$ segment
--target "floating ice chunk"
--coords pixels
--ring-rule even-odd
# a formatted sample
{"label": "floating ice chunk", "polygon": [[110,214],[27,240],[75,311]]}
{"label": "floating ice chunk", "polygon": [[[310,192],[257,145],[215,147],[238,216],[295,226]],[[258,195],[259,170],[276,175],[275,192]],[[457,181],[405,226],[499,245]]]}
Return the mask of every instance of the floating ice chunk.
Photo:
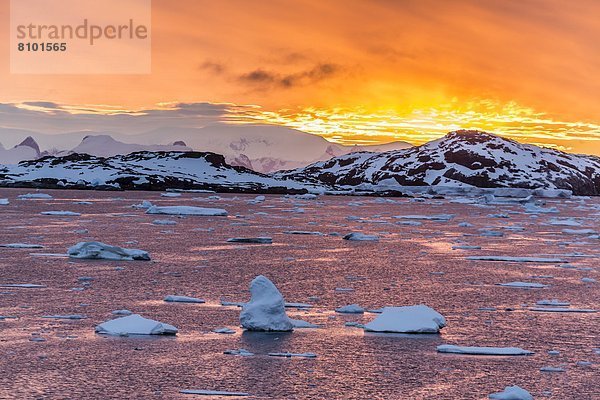
{"label": "floating ice chunk", "polygon": [[309,322],[301,320],[293,319],[291,319],[292,323],[294,328],[317,328],[320,326]]}
{"label": "floating ice chunk", "polygon": [[170,198],[181,197],[181,193],[172,192],[169,192],[165,193],[161,193],[160,197],[166,197]]}
{"label": "floating ice chunk", "polygon": [[6,198],[1,198],[0,201],[0,205],[9,205],[10,203],[8,199]]}
{"label": "floating ice chunk", "polygon": [[121,310],[116,310],[112,311],[113,316],[114,315],[118,315],[125,316],[132,315],[133,313],[132,311],[125,309],[119,309]]}
{"label": "floating ice chunk", "polygon": [[480,232],[480,236],[491,237],[500,237],[504,236],[504,233],[499,231],[495,231],[491,230],[481,229]]}
{"label": "floating ice chunk", "polygon": [[572,235],[594,235],[598,233],[595,230],[591,229],[564,229],[563,228],[562,233]]}
{"label": "floating ice chunk", "polygon": [[138,204],[135,204],[131,206],[132,208],[141,209],[148,209],[152,207],[153,207],[153,205],[150,201],[146,200],[143,200],[142,203]]}
{"label": "floating ice chunk", "polygon": [[278,357],[284,357],[289,358],[293,357],[312,358],[317,358],[317,354],[313,353],[299,353],[279,352],[274,352],[272,353],[268,353],[269,356]]}
{"label": "floating ice chunk", "polygon": [[241,243],[260,244],[272,244],[272,238],[270,237],[250,237],[246,238],[236,237],[235,238],[231,238],[227,240],[227,242],[232,243]]}
{"label": "floating ice chunk", "polygon": [[361,323],[351,321],[353,322],[347,322],[346,321],[345,326],[350,327],[354,327],[362,329],[364,329],[365,325]]}
{"label": "floating ice chunk", "polygon": [[385,307],[382,313],[376,317],[376,319],[365,325],[365,331],[374,332],[403,333],[438,333],[446,324],[445,318],[433,309],[424,305],[413,305],[415,306],[395,307]]}
{"label": "floating ice chunk", "polygon": [[533,203],[528,203],[524,205],[524,209],[525,213],[530,214],[544,214],[555,213],[559,213],[558,209],[554,207],[547,208],[541,207]]}
{"label": "floating ice chunk", "polygon": [[219,391],[211,390],[203,390],[189,389],[184,390],[180,390],[179,393],[184,394],[199,395],[210,396],[220,396],[241,397],[250,396],[250,393],[240,392]]}
{"label": "floating ice chunk", "polygon": [[260,196],[257,196],[253,199],[247,202],[249,204],[258,204],[264,202],[266,199],[266,197],[262,195],[258,195]]}
{"label": "floating ice chunk", "polygon": [[155,225],[169,226],[173,225],[177,225],[177,222],[173,220],[156,219],[151,223]]}
{"label": "floating ice chunk", "polygon": [[242,302],[232,302],[221,300],[221,305],[224,306],[229,306],[244,307],[242,306],[246,303]]}
{"label": "floating ice chunk", "polygon": [[286,303],[284,304],[286,308],[290,308],[307,309],[312,308],[312,304],[302,303],[284,302]]}
{"label": "floating ice chunk", "polygon": [[240,316],[240,321],[243,328],[252,331],[293,331],[293,325],[285,311],[284,298],[272,282],[264,276],[260,275],[253,280],[250,285],[251,298],[249,302],[244,304]]}
{"label": "floating ice chunk", "polygon": [[335,309],[336,312],[340,313],[357,314],[361,314],[365,312],[365,309],[361,307],[357,304],[350,304],[352,305],[348,305]]}
{"label": "floating ice chunk", "polygon": [[46,288],[46,286],[45,285],[35,284],[0,284],[0,287],[7,288]]}
{"label": "floating ice chunk", "polygon": [[250,352],[245,349],[241,348],[243,349],[225,350],[223,353],[223,354],[240,356],[254,356],[254,353]]}
{"label": "floating ice chunk", "polygon": [[410,226],[421,226],[422,224],[421,222],[417,221],[406,220],[402,220],[396,222],[397,225]]}
{"label": "floating ice chunk", "polygon": [[282,232],[285,234],[298,235],[309,235],[322,236],[323,234],[324,233],[313,231],[286,231]]}
{"label": "floating ice chunk", "polygon": [[462,222],[458,224],[458,227],[473,227],[473,224],[466,222]]}
{"label": "floating ice chunk", "polygon": [[529,257],[523,257],[501,256],[467,256],[466,258],[467,260],[490,261],[516,262],[520,262],[527,263],[525,262],[540,263],[568,263],[568,261],[557,258],[551,258]]}
{"label": "floating ice chunk", "polygon": [[352,288],[335,288],[335,291],[338,292],[352,292],[355,290]]}
{"label": "floating ice chunk", "polygon": [[345,240],[354,241],[378,241],[379,237],[375,235],[369,235],[359,232],[353,232],[343,236],[344,241]]}
{"label": "floating ice chunk", "polygon": [[141,315],[135,314],[130,315],[105,322],[97,326],[95,330],[98,334],[117,335],[168,335],[175,334],[178,332],[177,328],[171,325],[142,317]]}
{"label": "floating ice chunk", "polygon": [[77,314],[73,314],[75,315],[50,315],[42,316],[42,318],[51,319],[61,319],[74,320],[78,320],[87,318],[86,316]]}
{"label": "floating ice chunk", "polygon": [[127,249],[98,242],[92,241],[94,242],[81,242],[71,247],[67,250],[68,256],[72,258],[85,259],[94,259],[117,260],[121,261],[142,260],[146,261],[150,260],[149,254],[145,251],[134,249]]}
{"label": "floating ice chunk", "polygon": [[189,303],[205,303],[205,300],[198,298],[190,297],[186,296],[168,295],[164,298],[165,303],[166,302],[170,302]]}
{"label": "floating ice chunk", "polygon": [[548,286],[543,284],[528,282],[520,282],[517,281],[513,282],[496,284],[499,286],[509,287],[520,288],[544,288]]}
{"label": "floating ice chunk", "polygon": [[225,327],[221,328],[218,328],[213,330],[212,332],[220,334],[235,334],[236,332],[235,330]]}
{"label": "floating ice chunk", "polygon": [[477,250],[481,249],[481,246],[471,245],[456,245],[451,247],[454,250]]}
{"label": "floating ice chunk", "polygon": [[533,396],[527,391],[523,389],[518,386],[510,386],[505,388],[503,392],[491,394],[488,397],[493,400],[534,400]]}
{"label": "floating ice chunk", "polygon": [[547,312],[578,313],[593,313],[597,312],[597,310],[591,309],[573,308],[555,307],[537,307],[533,308],[530,308],[531,311],[540,312]]}
{"label": "floating ice chunk", "polygon": [[207,208],[191,206],[153,206],[148,208],[146,212],[148,214],[180,215],[201,216],[226,216],[228,215],[227,211],[223,209],[213,208]]}
{"label": "floating ice chunk", "polygon": [[44,248],[44,246],[37,244],[17,243],[11,243],[7,244],[0,244],[0,247],[9,248],[20,248],[29,249]]}
{"label": "floating ice chunk", "polygon": [[437,215],[407,215],[393,216],[393,218],[402,219],[417,220],[421,220],[444,221],[448,221],[454,218],[454,214],[439,214]]}
{"label": "floating ice chunk", "polygon": [[539,368],[541,372],[546,372],[557,373],[565,372],[565,369],[560,367],[556,367],[546,366],[546,367]]}
{"label": "floating ice chunk", "polygon": [[537,301],[536,304],[542,306],[554,306],[558,307],[562,306],[565,307],[570,306],[570,303],[565,301],[561,301],[557,299],[542,299],[544,300]]}
{"label": "floating ice chunk", "polygon": [[43,193],[26,193],[28,194],[23,194],[18,196],[19,199],[53,199],[53,197],[51,195]]}
{"label": "floating ice chunk", "polygon": [[441,353],[447,353],[471,355],[482,355],[505,356],[513,356],[530,355],[535,353],[530,351],[515,347],[474,347],[450,345],[439,345],[436,350]]}
{"label": "floating ice chunk", "polygon": [[68,211],[47,211],[39,213],[43,215],[54,216],[80,216],[81,214],[76,212]]}
{"label": "floating ice chunk", "polygon": [[589,278],[585,277],[581,279],[582,282],[587,283],[594,283],[597,281],[593,278]]}
{"label": "floating ice chunk", "polygon": [[570,227],[577,226],[581,226],[581,222],[578,221],[573,218],[554,218],[547,222],[551,225],[560,226],[572,226]]}

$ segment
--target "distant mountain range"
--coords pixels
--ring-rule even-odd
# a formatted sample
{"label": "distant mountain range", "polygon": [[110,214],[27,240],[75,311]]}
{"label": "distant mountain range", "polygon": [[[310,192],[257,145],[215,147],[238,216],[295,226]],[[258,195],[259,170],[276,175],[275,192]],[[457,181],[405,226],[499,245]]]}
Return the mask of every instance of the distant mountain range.
{"label": "distant mountain range", "polygon": [[[212,152],[223,155],[229,164],[247,167],[258,172],[268,173],[280,170],[299,168],[310,164],[357,151],[370,151],[377,152],[411,147],[409,143],[399,141],[382,145],[364,146],[345,146],[329,142],[321,137],[285,127],[270,125],[236,125],[219,123],[200,128],[158,128],[142,133],[127,135],[111,132],[99,132],[85,131],[51,135],[30,131],[0,128],[0,141],[23,139],[29,144],[25,147],[37,148],[37,154],[22,148],[22,144],[0,153],[0,164],[12,164],[24,160],[31,160],[44,155],[56,155],[60,156],[75,153],[82,153],[104,157],[109,157],[141,151],[191,151]],[[165,143],[165,138],[177,138],[177,142]],[[39,151],[40,147],[46,149],[43,153]]]}
{"label": "distant mountain range", "polygon": [[577,195],[600,195],[600,158],[595,156],[577,155],[520,143],[485,132],[465,130],[459,130],[448,134],[442,138],[417,147],[377,154],[364,152],[345,155],[290,171],[285,171],[274,174],[277,178],[306,183],[322,184],[335,187],[339,190],[355,188],[378,190],[385,189],[402,191],[405,187],[426,186],[472,187],[487,188],[562,189],[571,191]]}
{"label": "distant mountain range", "polygon": [[[223,155],[207,152],[179,151],[143,151],[126,155],[102,157],[85,154],[70,154],[57,157],[48,156],[14,165],[0,166],[0,186],[55,188],[161,190],[170,189],[199,189],[231,192],[290,193],[307,192],[395,194],[411,192],[416,188],[456,188],[473,194],[477,188],[517,188],[549,192],[567,191],[579,195],[600,195],[600,157],[571,154],[520,143],[483,132],[462,130],[449,133],[444,137],[417,147],[380,153],[360,152],[342,155],[301,168],[269,174],[259,173],[242,166],[231,166]],[[9,151],[39,153],[32,141],[28,140]],[[122,145],[106,137],[93,137],[93,143],[107,143],[110,149],[103,149],[110,154],[112,146],[120,149]],[[167,148],[188,149],[184,143],[176,143]],[[82,145],[89,145],[87,138]]]}

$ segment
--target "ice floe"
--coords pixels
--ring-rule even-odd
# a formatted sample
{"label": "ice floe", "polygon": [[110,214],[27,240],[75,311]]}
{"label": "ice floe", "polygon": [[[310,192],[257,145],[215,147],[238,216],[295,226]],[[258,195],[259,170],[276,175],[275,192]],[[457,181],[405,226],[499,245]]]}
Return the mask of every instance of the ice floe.
{"label": "ice floe", "polygon": [[99,259],[125,261],[140,260],[146,261],[150,260],[150,256],[146,251],[135,249],[127,249],[116,246],[108,245],[104,243],[92,241],[94,242],[81,242],[69,248],[67,251],[68,256],[72,258],[83,259]]}
{"label": "ice floe", "polygon": [[6,244],[0,244],[0,247],[8,248],[21,249],[33,249],[44,248],[44,246],[37,244],[17,243],[10,243]]}
{"label": "ice floe", "polygon": [[224,327],[223,328],[219,328],[212,330],[212,332],[220,334],[235,334],[236,332],[236,331],[230,328]]}
{"label": "ice floe", "polygon": [[518,386],[508,386],[501,392],[491,394],[487,397],[492,400],[534,400],[533,396],[527,391]]}
{"label": "ice floe", "polygon": [[382,313],[372,321],[365,325],[365,331],[372,332],[403,333],[438,333],[446,324],[445,318],[435,310],[425,305],[413,305],[415,306],[393,307],[385,307]]}
{"label": "ice floe", "polygon": [[146,200],[143,200],[142,203],[138,204],[135,204],[131,206],[132,208],[141,209],[148,209],[152,207],[153,207],[153,205],[150,201]]}
{"label": "ice floe", "polygon": [[436,215],[403,215],[393,216],[393,218],[399,219],[420,220],[443,221],[448,221],[454,218],[454,214],[440,214]]}
{"label": "ice floe", "polygon": [[293,323],[287,315],[285,309],[285,302],[283,297],[274,284],[266,277],[259,275],[251,282],[250,286],[251,300],[244,304],[240,316],[240,321],[243,328],[252,331],[293,331]]}
{"label": "ice floe", "polygon": [[361,307],[357,304],[350,304],[352,305],[348,305],[340,307],[335,309],[335,311],[339,313],[356,314],[361,314],[365,312],[365,309]]}
{"label": "ice floe", "polygon": [[133,314],[131,315],[115,319],[102,323],[95,328],[96,333],[102,334],[123,336],[126,335],[172,335],[177,333],[178,329],[172,325],[145,318],[138,314]]}
{"label": "ice floe", "polygon": [[505,356],[517,356],[534,354],[533,352],[516,347],[471,347],[467,346],[445,345],[437,345],[437,351],[441,353],[447,353],[471,355],[482,355]]}
{"label": "ice floe", "polygon": [[238,349],[225,350],[223,353],[223,354],[240,356],[244,356],[245,357],[250,356],[254,356],[254,353],[242,348]]}
{"label": "ice floe", "polygon": [[570,306],[570,302],[565,301],[561,301],[557,299],[542,299],[544,300],[537,301],[536,304],[542,306],[546,306],[565,307]]}
{"label": "ice floe", "polygon": [[48,315],[42,316],[42,318],[49,319],[58,319],[75,320],[79,320],[87,318],[86,316],[77,314],[72,314],[74,315]]}
{"label": "ice floe", "polygon": [[199,216],[227,216],[228,214],[226,210],[217,208],[207,208],[191,206],[153,206],[148,208],[146,212],[148,214],[180,215]]}
{"label": "ice floe", "polygon": [[515,262],[520,262],[524,263],[528,262],[535,263],[568,263],[568,261],[558,258],[529,257],[523,257],[501,256],[466,256],[466,260],[489,261]]}
{"label": "ice floe", "polygon": [[53,199],[53,197],[51,195],[43,193],[26,193],[28,194],[23,194],[18,196],[18,199]]}
{"label": "ice floe", "polygon": [[566,313],[595,313],[598,311],[594,309],[571,308],[559,307],[533,307],[535,308],[530,308],[529,310],[537,312],[545,312]]}
{"label": "ice floe", "polygon": [[185,296],[171,295],[167,295],[163,300],[166,302],[170,302],[189,303],[205,303],[205,300],[198,298]]}
{"label": "ice floe", "polygon": [[178,393],[185,394],[195,395],[214,396],[243,397],[250,396],[250,393],[240,392],[221,391],[213,390],[209,390],[187,389],[183,389]]}
{"label": "ice floe", "polygon": [[598,233],[595,230],[591,229],[564,229],[563,228],[562,233],[572,235],[594,235]]}
{"label": "ice floe", "polygon": [[42,212],[39,214],[50,216],[80,216],[81,214],[76,212],[68,211],[44,211],[46,212]]}
{"label": "ice floe", "polygon": [[229,238],[226,242],[233,243],[239,243],[260,244],[272,244],[272,238],[270,237],[236,237],[234,238]]}
{"label": "ice floe", "polygon": [[309,358],[317,358],[317,354],[308,352],[306,353],[300,353],[280,352],[271,352],[273,353],[268,353],[268,356],[277,357],[283,357],[290,358],[294,357]]}
{"label": "ice floe", "polygon": [[295,319],[291,319],[292,323],[294,328],[304,329],[315,328],[319,328],[319,325],[314,324],[306,321]]}
{"label": "ice floe", "polygon": [[152,224],[156,225],[167,226],[177,225],[177,222],[173,220],[155,219],[157,220],[152,221]]}
{"label": "ice floe", "polygon": [[343,236],[344,241],[345,240],[354,241],[378,241],[379,237],[375,235],[369,235],[359,232],[353,232]]}
{"label": "ice floe", "polygon": [[514,282],[496,284],[499,286],[517,288],[544,288],[548,287],[548,285],[540,284],[541,283],[523,282],[516,281]]}
{"label": "ice floe", "polygon": [[30,284],[26,283],[28,284],[0,284],[0,287],[5,288],[29,288],[33,289],[38,288],[46,288],[46,286],[45,285],[37,284]]}
{"label": "ice floe", "polygon": [[0,198],[0,205],[9,205],[10,203],[8,199],[6,198]]}

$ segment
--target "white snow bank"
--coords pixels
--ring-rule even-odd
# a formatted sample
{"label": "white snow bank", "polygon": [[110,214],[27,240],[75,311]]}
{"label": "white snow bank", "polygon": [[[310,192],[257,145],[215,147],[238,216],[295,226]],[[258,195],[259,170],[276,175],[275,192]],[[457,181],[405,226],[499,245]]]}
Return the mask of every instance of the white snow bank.
{"label": "white snow bank", "polygon": [[286,314],[284,298],[274,284],[266,277],[260,275],[253,280],[250,285],[251,298],[249,302],[244,304],[240,316],[240,321],[243,328],[252,331],[293,331],[293,323]]}
{"label": "white snow bank", "polygon": [[435,310],[425,305],[413,305],[415,306],[395,307],[385,307],[382,313],[376,317],[376,319],[365,325],[365,331],[374,332],[403,333],[438,333],[446,324],[445,318]]}
{"label": "white snow bank", "polygon": [[511,356],[530,355],[535,353],[530,351],[515,347],[474,347],[450,345],[439,345],[436,350],[441,353],[447,353],[471,355],[483,355],[506,356]]}
{"label": "white snow bank", "polygon": [[131,315],[115,319],[105,322],[97,326],[95,330],[98,334],[117,335],[164,335],[175,334],[179,331],[177,328],[171,325],[142,317],[138,314],[133,314]]}
{"label": "white snow bank", "polygon": [[488,397],[493,400],[534,400],[533,396],[527,391],[523,389],[518,386],[508,386],[502,392],[490,394]]}
{"label": "white snow bank", "polygon": [[145,251],[134,249],[127,249],[98,242],[92,241],[94,242],[80,242],[67,250],[69,257],[81,259],[100,259],[126,261],[137,260],[150,260],[149,254]]}
{"label": "white snow bank", "polygon": [[198,298],[190,297],[186,296],[168,295],[164,298],[165,303],[166,302],[170,302],[191,303],[205,303],[205,300]]}
{"label": "white snow bank", "polygon": [[379,237],[375,235],[369,235],[359,232],[353,232],[348,234],[343,237],[344,240],[355,241],[378,241]]}
{"label": "white snow bank", "polygon": [[148,208],[146,212],[148,214],[180,215],[203,216],[226,216],[228,215],[227,211],[223,209],[213,208],[207,208],[192,206],[153,206]]}

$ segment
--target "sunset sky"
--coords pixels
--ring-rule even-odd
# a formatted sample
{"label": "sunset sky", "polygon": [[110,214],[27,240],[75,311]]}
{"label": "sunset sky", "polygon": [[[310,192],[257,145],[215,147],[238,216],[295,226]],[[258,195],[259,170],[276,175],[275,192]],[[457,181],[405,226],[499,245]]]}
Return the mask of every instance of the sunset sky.
{"label": "sunset sky", "polygon": [[[0,28],[0,50],[6,57],[0,71],[0,127],[30,128],[50,132],[57,129],[52,118],[65,119],[72,113],[97,117],[117,112],[143,117],[147,112],[187,119],[186,124],[202,126],[208,102],[218,111],[213,119],[235,123],[259,122],[286,125],[342,143],[371,143],[405,140],[417,145],[459,128],[479,128],[527,142],[578,152],[600,154],[600,2],[595,0],[498,0],[494,1],[440,0],[222,0],[152,0],[152,73],[148,75],[10,75],[8,29]],[[0,23],[9,26],[9,0],[0,0]]]}

